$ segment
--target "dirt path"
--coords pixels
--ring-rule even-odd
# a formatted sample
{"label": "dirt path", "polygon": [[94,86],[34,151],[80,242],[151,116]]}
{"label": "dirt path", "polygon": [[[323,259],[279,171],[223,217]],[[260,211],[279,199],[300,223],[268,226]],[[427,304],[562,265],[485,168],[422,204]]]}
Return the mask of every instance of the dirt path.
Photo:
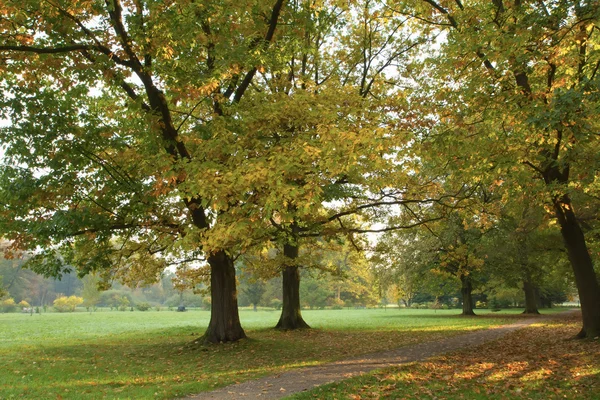
{"label": "dirt path", "polygon": [[226,399],[252,398],[267,399],[278,399],[322,385],[347,379],[376,369],[423,360],[438,355],[463,348],[469,346],[474,347],[499,338],[508,333],[546,319],[555,316],[539,316],[523,319],[515,323],[485,330],[464,334],[436,341],[421,343],[387,351],[364,355],[319,366],[305,368],[228,386],[217,390],[188,397],[183,400]]}

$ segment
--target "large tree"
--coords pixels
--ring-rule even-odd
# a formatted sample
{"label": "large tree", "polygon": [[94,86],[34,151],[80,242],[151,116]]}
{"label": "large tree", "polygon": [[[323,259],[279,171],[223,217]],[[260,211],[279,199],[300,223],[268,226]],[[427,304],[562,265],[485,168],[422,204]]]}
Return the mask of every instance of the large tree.
{"label": "large tree", "polygon": [[181,2],[106,0],[86,1],[8,1],[0,9],[0,33],[2,117],[11,123],[2,129],[0,138],[6,149],[0,184],[0,231],[13,241],[13,249],[46,249],[31,261],[32,268],[49,275],[60,275],[65,264],[75,264],[82,275],[98,269],[104,278],[158,277],[166,263],[202,258],[210,265],[212,305],[211,319],[205,338],[209,342],[233,341],[246,337],[238,318],[233,253],[226,247],[213,246],[209,234],[229,207],[220,190],[205,183],[220,174],[218,166],[237,150],[227,145],[236,134],[237,122],[234,109],[247,91],[271,47],[285,0]]}
{"label": "large tree", "polygon": [[404,3],[396,7],[399,13],[417,16],[424,30],[442,32],[437,48],[433,48],[421,88],[425,94],[428,86],[435,91],[429,110],[437,109],[438,137],[430,137],[432,143],[442,143],[452,163],[459,165],[463,175],[475,179],[494,176],[515,191],[529,190],[550,205],[555,218],[558,222],[573,270],[582,305],[583,325],[579,337],[597,337],[600,333],[600,286],[576,209],[585,205],[573,203],[574,196],[594,190],[597,175],[589,172],[598,169],[598,98],[600,54],[598,50],[599,31],[597,23],[600,9],[594,1],[513,1],[438,2],[434,0],[421,0]]}

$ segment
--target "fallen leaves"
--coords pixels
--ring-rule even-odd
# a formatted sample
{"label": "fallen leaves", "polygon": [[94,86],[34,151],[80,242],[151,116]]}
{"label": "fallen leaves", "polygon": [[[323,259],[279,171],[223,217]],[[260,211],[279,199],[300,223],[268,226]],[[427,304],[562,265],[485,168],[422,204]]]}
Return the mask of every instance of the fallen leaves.
{"label": "fallen leaves", "polygon": [[562,398],[586,400],[600,397],[600,347],[597,342],[570,339],[580,330],[580,319],[561,319],[535,325],[512,333],[497,341],[473,348],[430,359],[424,362],[386,369],[376,374],[353,379],[336,385],[337,395],[331,398],[327,393],[330,388],[321,388],[318,398],[381,399],[475,399],[555,399]]}

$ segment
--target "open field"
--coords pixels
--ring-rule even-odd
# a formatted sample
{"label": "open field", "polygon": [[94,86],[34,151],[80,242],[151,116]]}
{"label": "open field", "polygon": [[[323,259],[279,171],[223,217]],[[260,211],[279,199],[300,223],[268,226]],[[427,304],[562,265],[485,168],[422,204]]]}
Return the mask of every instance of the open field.
{"label": "open field", "polygon": [[393,348],[408,344],[502,324],[519,317],[518,312],[485,314],[485,310],[477,310],[482,316],[478,318],[457,317],[458,310],[333,310],[303,311],[305,319],[316,329],[296,332],[281,332],[270,329],[278,321],[278,311],[241,311],[241,318],[250,339],[233,344],[192,349],[185,346],[203,332],[208,323],[209,311],[174,312],[170,311],[73,313],[26,314],[0,314],[0,398],[57,399],[172,398],[302,366],[313,365],[358,354]]}
{"label": "open field", "polygon": [[581,341],[571,339],[581,328],[580,318],[545,321],[514,332],[499,340],[476,348],[462,350],[454,353],[432,358],[424,362],[384,369],[339,383],[322,386],[312,391],[292,396],[294,400],[323,399],[351,399],[355,400],[394,399],[416,400],[427,399],[449,400],[468,399],[530,399],[534,400],[561,399],[600,400],[600,343],[598,339]]}

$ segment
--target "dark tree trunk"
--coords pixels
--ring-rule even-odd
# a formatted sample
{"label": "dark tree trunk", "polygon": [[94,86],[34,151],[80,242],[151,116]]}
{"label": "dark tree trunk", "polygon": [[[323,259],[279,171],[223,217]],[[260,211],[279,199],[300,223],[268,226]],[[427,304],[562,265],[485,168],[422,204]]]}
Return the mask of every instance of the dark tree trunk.
{"label": "dark tree trunk", "polygon": [[[299,289],[300,285],[300,280],[299,269],[297,265],[286,265],[282,273],[283,283],[283,298],[282,313],[275,329],[290,330],[305,328],[310,328],[308,324],[303,320],[301,313]],[[298,256],[298,245],[284,244],[284,255],[289,259],[295,260]]]}
{"label": "dark tree trunk", "polygon": [[253,307],[254,312],[257,312],[257,304],[255,303],[254,302]]}
{"label": "dark tree trunk", "polygon": [[211,269],[211,317],[209,325],[204,337],[204,341],[212,343],[233,342],[246,337],[245,333],[240,323],[238,311],[235,268],[232,258],[223,251],[220,251],[207,258]]}
{"label": "dark tree trunk", "polygon": [[470,277],[465,275],[460,275],[461,284],[462,284],[461,290],[462,300],[462,315],[472,316],[476,315],[474,312],[474,308],[472,294],[472,283]]}
{"label": "dark tree trunk", "polygon": [[523,283],[523,288],[525,296],[525,309],[523,314],[540,314],[537,305],[537,287],[527,278]]}
{"label": "dark tree trunk", "polygon": [[585,240],[583,232],[576,218],[570,199],[567,195],[564,195],[553,200],[556,215],[561,229],[561,233],[567,250],[569,259],[573,270],[581,304],[583,323],[583,328],[577,337],[584,338],[594,338],[600,336],[600,287],[588,249]]}

